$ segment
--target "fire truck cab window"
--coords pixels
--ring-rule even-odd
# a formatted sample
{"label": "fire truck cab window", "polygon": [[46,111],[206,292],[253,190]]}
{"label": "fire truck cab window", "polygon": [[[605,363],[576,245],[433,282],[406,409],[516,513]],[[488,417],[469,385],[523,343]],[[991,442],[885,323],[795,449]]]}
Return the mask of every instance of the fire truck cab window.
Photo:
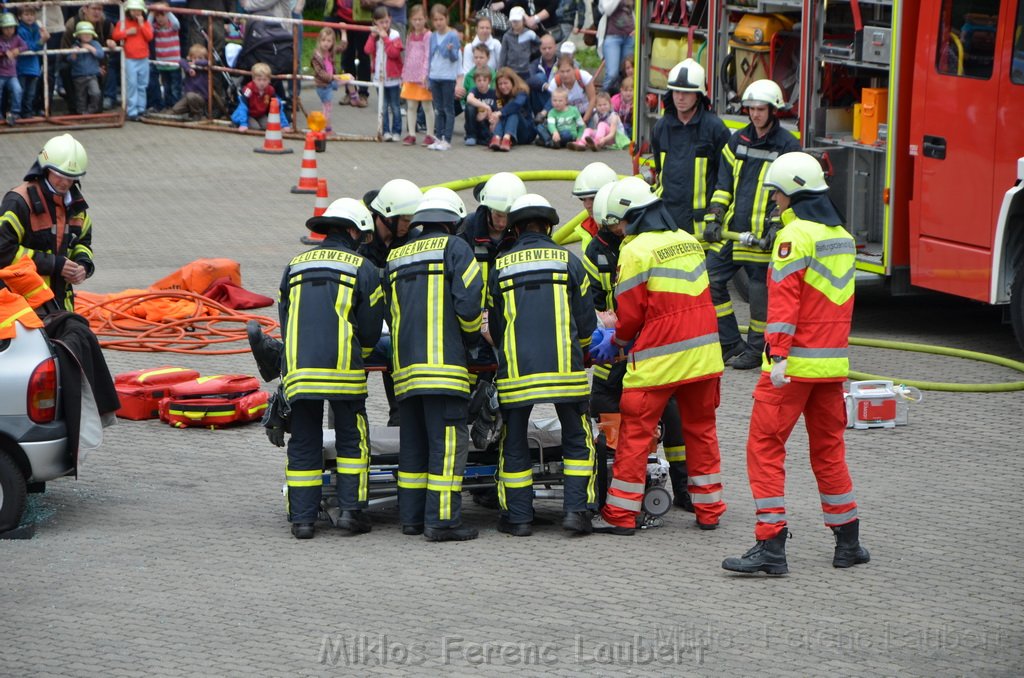
{"label": "fire truck cab window", "polygon": [[1016,21],[1014,26],[1012,55],[1011,62],[1011,82],[1024,85],[1024,0],[1020,0],[1018,4],[1018,9]]}
{"label": "fire truck cab window", "polygon": [[936,68],[942,74],[974,78],[989,79],[992,74],[995,52],[995,43],[1000,1],[996,0],[943,0],[939,21],[938,44]]}

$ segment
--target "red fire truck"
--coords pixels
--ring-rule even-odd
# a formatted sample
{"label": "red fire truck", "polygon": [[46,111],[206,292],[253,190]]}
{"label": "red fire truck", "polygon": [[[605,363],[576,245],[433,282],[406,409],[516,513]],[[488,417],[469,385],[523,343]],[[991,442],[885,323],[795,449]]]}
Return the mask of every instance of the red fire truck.
{"label": "red fire truck", "polygon": [[738,100],[748,83],[770,77],[782,87],[791,105],[784,120],[806,149],[820,156],[828,169],[832,193],[858,243],[858,269],[885,277],[895,294],[919,287],[1006,307],[1019,341],[1024,339],[1024,0],[639,0],[635,57],[634,155],[638,164],[646,163],[651,129],[661,114],[666,74],[673,64],[690,56],[705,65],[713,108],[732,128],[747,124]]}

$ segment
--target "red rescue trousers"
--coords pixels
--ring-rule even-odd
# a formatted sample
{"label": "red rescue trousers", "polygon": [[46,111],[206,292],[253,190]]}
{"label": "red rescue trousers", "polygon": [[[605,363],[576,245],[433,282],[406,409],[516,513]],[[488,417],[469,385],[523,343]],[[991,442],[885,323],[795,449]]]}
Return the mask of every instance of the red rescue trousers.
{"label": "red rescue trousers", "polygon": [[637,514],[641,511],[645,485],[648,453],[667,402],[674,394],[682,423],[683,436],[686,441],[688,488],[699,523],[715,524],[727,508],[722,499],[722,486],[720,480],[720,454],[717,436],[715,411],[720,399],[720,377],[716,377],[658,388],[624,389],[620,402],[621,422],[607,498],[602,514],[609,524],[634,528]]}
{"label": "red rescue trousers", "polygon": [[756,509],[755,539],[763,540],[773,539],[787,524],[784,495],[786,443],[799,418],[803,414],[809,441],[811,467],[817,481],[825,525],[831,527],[846,524],[858,517],[851,479],[845,459],[844,432],[847,424],[841,382],[799,382],[795,380],[781,388],[774,388],[767,372],[763,372],[753,394],[754,402],[747,444],[747,469]]}

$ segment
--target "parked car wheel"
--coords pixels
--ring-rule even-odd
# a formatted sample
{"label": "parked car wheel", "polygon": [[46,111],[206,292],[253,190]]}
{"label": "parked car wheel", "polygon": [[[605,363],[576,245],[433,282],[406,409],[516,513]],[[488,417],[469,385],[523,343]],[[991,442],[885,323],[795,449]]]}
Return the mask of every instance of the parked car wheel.
{"label": "parked car wheel", "polygon": [[25,508],[27,487],[25,478],[18,466],[6,452],[0,450],[0,533],[15,529],[19,524]]}

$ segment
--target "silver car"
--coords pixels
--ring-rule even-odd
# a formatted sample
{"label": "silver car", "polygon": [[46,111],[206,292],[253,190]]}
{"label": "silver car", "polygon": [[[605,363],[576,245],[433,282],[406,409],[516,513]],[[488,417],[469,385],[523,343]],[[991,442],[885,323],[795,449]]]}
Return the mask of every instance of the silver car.
{"label": "silver car", "polygon": [[27,492],[42,492],[46,482],[75,472],[75,460],[68,450],[67,430],[59,408],[59,367],[52,348],[43,331],[18,325],[14,339],[0,339],[0,533],[16,528],[20,522],[25,508]]}

